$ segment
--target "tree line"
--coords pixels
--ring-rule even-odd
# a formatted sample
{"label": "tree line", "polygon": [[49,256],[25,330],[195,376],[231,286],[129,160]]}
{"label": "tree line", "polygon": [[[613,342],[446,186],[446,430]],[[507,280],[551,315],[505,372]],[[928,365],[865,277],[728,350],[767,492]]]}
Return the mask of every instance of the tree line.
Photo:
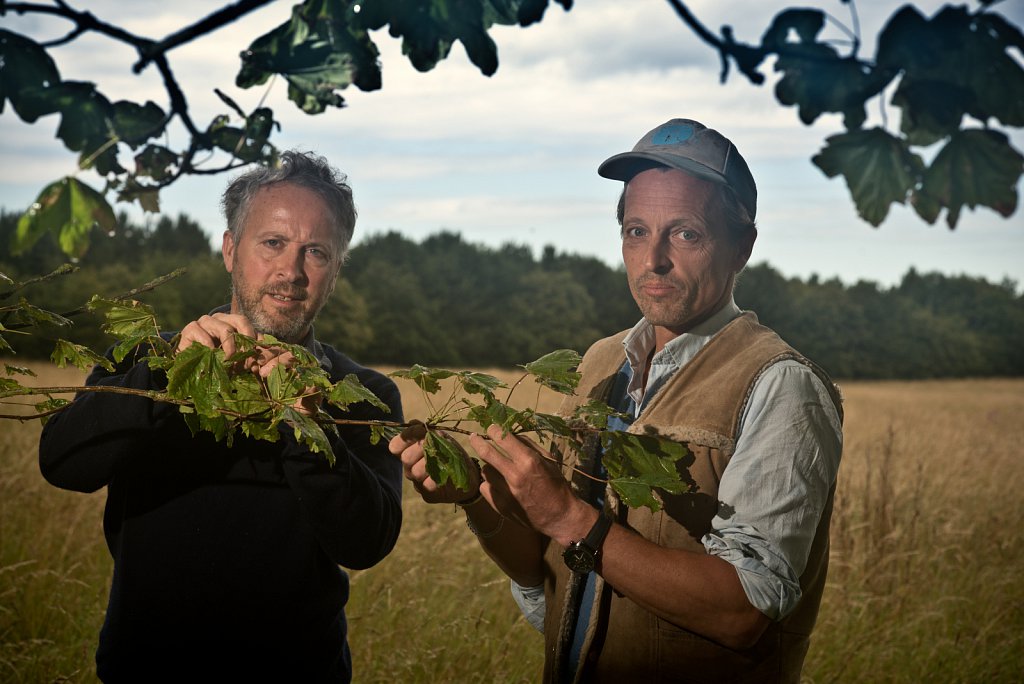
{"label": "tree line", "polygon": [[[613,268],[596,258],[558,252],[549,245],[537,257],[528,246],[508,244],[497,249],[470,243],[455,233],[440,232],[418,242],[392,232],[370,236],[353,247],[334,294],[316,322],[317,335],[364,363],[405,366],[416,364],[457,368],[508,367],[527,362],[557,348],[584,350],[595,340],[633,325],[639,316],[621,268]],[[1024,375],[1024,298],[1013,281],[992,283],[980,278],[909,271],[896,286],[885,288],[866,280],[849,286],[838,280],[786,278],[765,262],[747,267],[736,286],[738,306],[757,312],[760,320],[839,379],[865,379]],[[89,252],[77,262],[77,272],[28,287],[17,293],[36,305],[57,312],[74,310],[94,293],[112,297],[184,265],[186,274],[139,297],[154,308],[165,329],[173,330],[230,299],[230,280],[201,226],[183,214],[140,227],[121,215],[117,233],[94,237]],[[46,358],[56,339],[63,336],[101,351],[111,342],[92,315],[76,315],[73,330],[43,326],[29,335],[5,334],[20,358]],[[0,272],[17,282],[49,272],[67,261],[53,241],[43,241],[17,258],[0,252]],[[8,245],[17,222],[17,215],[0,211],[0,245]],[[7,329],[18,322],[0,319]]]}

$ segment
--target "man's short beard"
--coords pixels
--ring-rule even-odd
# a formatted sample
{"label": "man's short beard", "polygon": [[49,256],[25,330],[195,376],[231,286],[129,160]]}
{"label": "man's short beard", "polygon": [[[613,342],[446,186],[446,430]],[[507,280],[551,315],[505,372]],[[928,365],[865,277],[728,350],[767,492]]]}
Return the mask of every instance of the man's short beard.
{"label": "man's short beard", "polygon": [[237,302],[239,307],[239,312],[249,320],[258,334],[269,334],[282,341],[294,344],[300,344],[319,312],[319,305],[313,312],[305,311],[301,316],[282,318],[276,318],[269,315],[263,308],[261,303],[262,299],[269,292],[261,288],[255,291],[249,290],[238,286],[234,281],[232,286],[234,298]]}

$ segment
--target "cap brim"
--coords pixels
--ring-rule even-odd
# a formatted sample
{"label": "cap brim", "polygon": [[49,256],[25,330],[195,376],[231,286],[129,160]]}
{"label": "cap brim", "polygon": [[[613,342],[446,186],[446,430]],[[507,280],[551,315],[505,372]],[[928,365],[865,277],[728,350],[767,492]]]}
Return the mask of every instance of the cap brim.
{"label": "cap brim", "polygon": [[721,174],[706,166],[687,158],[666,154],[656,154],[645,152],[627,152],[612,156],[599,166],[598,173],[605,178],[627,182],[641,172],[658,167],[664,167],[678,169],[695,176],[713,182],[728,185],[728,180]]}

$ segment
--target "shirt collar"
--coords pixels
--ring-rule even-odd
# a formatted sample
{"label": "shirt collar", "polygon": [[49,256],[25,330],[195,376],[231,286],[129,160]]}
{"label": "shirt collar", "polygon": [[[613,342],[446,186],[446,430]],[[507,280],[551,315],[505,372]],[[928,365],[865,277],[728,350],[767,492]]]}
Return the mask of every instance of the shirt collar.
{"label": "shirt collar", "polygon": [[711,338],[742,312],[735,303],[734,298],[730,296],[728,302],[710,317],[690,330],[670,340],[663,349],[653,356],[646,391],[644,391],[644,376],[647,362],[655,346],[655,327],[644,317],[630,331],[622,341],[632,376],[626,391],[640,406],[645,395],[650,395],[660,382],[690,361]]}

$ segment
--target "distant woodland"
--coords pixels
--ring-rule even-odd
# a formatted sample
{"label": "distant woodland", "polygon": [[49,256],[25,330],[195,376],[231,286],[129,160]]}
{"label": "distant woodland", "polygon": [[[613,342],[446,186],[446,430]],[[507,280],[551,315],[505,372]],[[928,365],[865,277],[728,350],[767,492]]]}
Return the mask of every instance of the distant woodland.
{"label": "distant woodland", "polygon": [[[496,249],[469,243],[456,234],[441,232],[417,243],[394,232],[368,237],[354,246],[332,299],[316,323],[317,335],[363,363],[407,366],[414,363],[453,368],[507,367],[527,362],[557,348],[572,348],[582,352],[595,340],[633,325],[639,316],[622,272],[595,258],[557,252],[549,246],[537,258],[529,247],[511,244]],[[736,301],[838,379],[906,379],[1024,375],[1024,296],[1013,281],[993,283],[978,278],[909,271],[898,285],[887,289],[867,280],[850,285],[834,280],[786,278],[767,263],[748,266],[737,285]],[[186,274],[139,298],[153,306],[165,329],[173,330],[230,299],[229,278],[202,228],[186,216],[164,217],[145,228],[120,217],[121,230],[111,236],[95,236],[76,273],[28,287],[19,294],[35,305],[61,312],[77,308],[93,294],[116,295],[184,265]],[[0,271],[17,282],[49,272],[66,261],[52,240],[41,240],[30,253],[12,257],[7,249],[18,215],[0,212]],[[91,314],[76,315],[74,329],[43,328],[30,335],[5,334],[20,358],[48,358],[56,338],[68,338],[101,351],[110,343]]]}

